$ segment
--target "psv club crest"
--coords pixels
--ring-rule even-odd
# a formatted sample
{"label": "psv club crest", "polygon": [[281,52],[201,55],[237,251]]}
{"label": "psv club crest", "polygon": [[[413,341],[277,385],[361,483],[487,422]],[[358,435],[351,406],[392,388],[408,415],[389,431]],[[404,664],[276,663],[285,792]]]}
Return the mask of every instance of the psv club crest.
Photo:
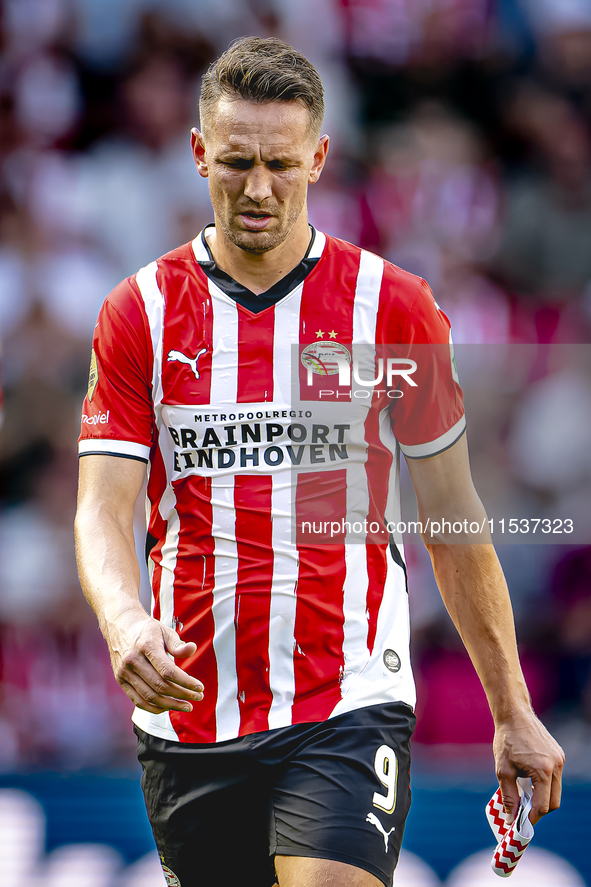
{"label": "psv club crest", "polygon": [[303,350],[301,354],[301,361],[303,365],[307,370],[311,369],[314,374],[325,376],[339,374],[339,368],[345,360],[350,366],[352,358],[349,349],[344,345],[335,341],[330,341],[324,340],[309,344]]}

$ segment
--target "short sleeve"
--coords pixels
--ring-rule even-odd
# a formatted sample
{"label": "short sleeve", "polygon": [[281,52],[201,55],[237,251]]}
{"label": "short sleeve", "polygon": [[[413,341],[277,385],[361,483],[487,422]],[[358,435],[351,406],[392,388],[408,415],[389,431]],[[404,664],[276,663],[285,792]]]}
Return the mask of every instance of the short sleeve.
{"label": "short sleeve", "polygon": [[407,327],[403,340],[406,344],[395,349],[398,354],[393,365],[396,372],[390,379],[391,408],[390,413],[393,431],[403,453],[409,458],[418,459],[431,457],[451,447],[465,431],[466,424],[462,392],[459,382],[449,320],[437,304],[427,283],[421,279],[409,313]]}
{"label": "short sleeve", "polygon": [[80,456],[98,454],[120,456],[148,462],[153,439],[153,413],[151,389],[151,375],[152,355],[145,316],[131,278],[115,288],[105,301],[101,309],[94,333],[87,395],[83,403],[79,449]]}

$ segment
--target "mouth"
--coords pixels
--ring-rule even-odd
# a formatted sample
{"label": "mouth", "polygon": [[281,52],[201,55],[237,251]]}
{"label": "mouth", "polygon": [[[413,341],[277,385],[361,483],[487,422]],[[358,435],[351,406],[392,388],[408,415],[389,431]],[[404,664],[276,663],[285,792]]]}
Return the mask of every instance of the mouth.
{"label": "mouth", "polygon": [[245,228],[249,230],[264,230],[274,217],[271,214],[260,212],[249,211],[240,213],[240,217]]}

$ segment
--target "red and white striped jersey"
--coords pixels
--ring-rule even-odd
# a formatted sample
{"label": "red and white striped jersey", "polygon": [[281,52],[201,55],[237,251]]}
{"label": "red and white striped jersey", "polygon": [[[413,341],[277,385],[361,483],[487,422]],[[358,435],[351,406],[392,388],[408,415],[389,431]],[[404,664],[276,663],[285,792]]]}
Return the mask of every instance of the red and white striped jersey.
{"label": "red and white striped jersey", "polygon": [[[204,270],[211,259],[202,237],[162,257],[119,285],[105,300],[95,332],[89,389],[83,410],[80,454],[108,454],[147,461],[150,555],[154,616],[197,645],[195,656],[176,663],[205,683],[205,698],[191,713],[173,712],[155,715],[136,709],[133,721],[149,734],[183,742],[215,742],[296,723],[319,721],[368,705],[399,700],[414,706],[415,694],[409,654],[409,622],[405,573],[397,531],[399,449],[412,458],[431,456],[451,446],[464,431],[462,397],[450,354],[450,326],[424,281],[348,243],[315,232],[309,258],[317,260],[305,279],[257,314],[233,300]],[[380,346],[404,346],[402,356],[389,363]]]}

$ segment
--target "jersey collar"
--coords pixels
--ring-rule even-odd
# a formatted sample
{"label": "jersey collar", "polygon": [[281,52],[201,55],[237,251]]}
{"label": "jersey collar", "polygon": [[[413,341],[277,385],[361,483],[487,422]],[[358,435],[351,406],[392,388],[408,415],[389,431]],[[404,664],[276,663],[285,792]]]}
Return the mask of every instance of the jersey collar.
{"label": "jersey collar", "polygon": [[320,258],[325,244],[325,236],[310,225],[311,235],[307,251],[300,263],[281,279],[266,291],[257,295],[235,280],[216,265],[206,237],[206,230],[214,226],[210,223],[192,243],[196,260],[208,278],[212,280],[220,290],[244,307],[256,314],[261,312],[271,305],[275,304],[294,290],[308,275],[316,265]]}

